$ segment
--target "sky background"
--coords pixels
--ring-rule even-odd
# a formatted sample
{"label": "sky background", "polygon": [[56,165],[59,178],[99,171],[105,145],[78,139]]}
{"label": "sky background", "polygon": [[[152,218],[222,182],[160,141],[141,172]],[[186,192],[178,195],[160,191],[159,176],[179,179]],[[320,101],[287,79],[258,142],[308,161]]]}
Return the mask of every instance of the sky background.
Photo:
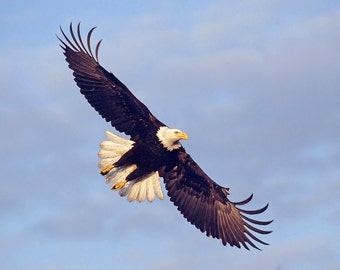
{"label": "sky background", "polygon": [[[296,269],[339,269],[340,211],[340,2],[327,0],[187,1],[13,1],[2,3],[0,11],[1,32],[0,39],[0,145],[1,149],[0,180],[0,260],[2,269],[257,269],[291,270]],[[267,227],[274,233],[261,237],[271,245],[262,247],[262,251],[224,247],[219,240],[208,238],[183,218],[166,196],[163,201],[131,203],[109,189],[97,169],[99,144],[104,138],[104,130],[113,130],[87,103],[80,93],[67,66],[56,36],[61,25],[67,32],[70,21],[75,24],[81,21],[83,36],[93,25],[98,27],[93,36],[93,42],[103,38],[99,57],[101,64],[124,82],[149,108],[160,120],[189,134],[189,140],[182,143],[187,151],[216,182],[230,188],[230,200],[241,201],[254,192],[254,200],[245,208],[254,210],[269,202],[269,209],[258,219],[275,221]]]}

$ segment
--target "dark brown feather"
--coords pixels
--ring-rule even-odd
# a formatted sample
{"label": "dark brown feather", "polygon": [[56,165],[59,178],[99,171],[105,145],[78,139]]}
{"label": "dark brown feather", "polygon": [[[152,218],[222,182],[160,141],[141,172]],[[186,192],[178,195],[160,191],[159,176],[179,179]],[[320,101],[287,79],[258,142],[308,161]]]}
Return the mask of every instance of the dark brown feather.
{"label": "dark brown feather", "polygon": [[71,38],[68,37],[60,27],[64,40],[60,39],[66,60],[73,71],[74,79],[79,87],[81,92],[93,108],[108,122],[119,131],[131,136],[133,140],[146,136],[151,131],[156,131],[163,124],[159,121],[151,113],[145,105],[137,99],[123,83],[111,73],[104,69],[98,62],[98,52],[101,41],[97,43],[94,57],[91,46],[91,36],[95,28],[93,28],[88,32],[86,47],[82,39],[80,29],[80,23],[77,27],[77,37],[73,30],[72,24],[70,24],[70,32]]}
{"label": "dark brown feather", "polygon": [[268,225],[273,221],[260,221],[252,219],[243,214],[251,215],[260,214],[267,210],[268,205],[260,209],[251,211],[241,209],[237,206],[251,202],[252,195],[244,201],[233,203],[227,197],[229,190],[218,185],[203,172],[187,153],[183,151],[179,156],[180,161],[176,167],[168,173],[164,173],[163,177],[165,182],[165,186],[171,201],[176,205],[178,209],[188,221],[194,225],[208,236],[215,238],[221,239],[223,245],[237,246],[239,248],[242,246],[249,250],[249,245],[257,249],[259,249],[254,243],[255,241],[262,244],[267,245],[267,244],[254,235],[251,231],[261,234],[267,234],[271,231],[262,230],[251,225],[251,224],[262,225]]}

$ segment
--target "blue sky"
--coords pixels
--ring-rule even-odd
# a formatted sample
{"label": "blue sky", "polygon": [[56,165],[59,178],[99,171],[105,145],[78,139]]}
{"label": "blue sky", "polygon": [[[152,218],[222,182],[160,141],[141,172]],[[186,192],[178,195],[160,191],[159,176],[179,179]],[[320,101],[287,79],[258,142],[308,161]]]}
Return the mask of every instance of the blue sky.
{"label": "blue sky", "polygon": [[[0,260],[3,269],[248,269],[337,269],[340,265],[339,243],[340,147],[340,6],[338,1],[166,1],[12,1],[1,6],[0,62],[1,180],[0,199]],[[208,238],[185,220],[167,198],[150,203],[129,203],[107,187],[97,169],[99,144],[104,138],[104,130],[114,130],[91,108],[80,94],[65,61],[56,36],[61,25],[67,31],[70,21],[81,22],[84,35],[93,25],[98,27],[93,36],[94,40],[103,39],[99,58],[102,65],[121,79],[151,110],[160,120],[189,134],[189,140],[182,143],[187,151],[216,182],[231,189],[230,200],[239,201],[254,193],[254,199],[248,208],[258,208],[269,202],[270,206],[260,219],[274,221],[269,227],[274,232],[262,238],[271,244],[260,251],[248,251],[223,246],[219,240]]]}

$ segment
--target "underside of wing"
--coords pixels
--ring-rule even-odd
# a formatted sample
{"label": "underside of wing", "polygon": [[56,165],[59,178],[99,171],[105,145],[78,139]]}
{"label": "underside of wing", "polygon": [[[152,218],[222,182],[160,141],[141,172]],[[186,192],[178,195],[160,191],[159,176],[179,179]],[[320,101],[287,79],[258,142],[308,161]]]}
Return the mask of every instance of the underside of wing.
{"label": "underside of wing", "polygon": [[109,122],[119,131],[131,135],[132,140],[144,136],[148,129],[157,128],[162,124],[151,113],[146,106],[135,97],[124,84],[117,79],[113,74],[105,70],[98,62],[98,52],[101,41],[97,43],[94,54],[91,47],[91,35],[95,28],[92,28],[87,35],[86,46],[82,39],[80,31],[80,24],[78,24],[76,35],[74,31],[71,23],[70,28],[70,38],[61,30],[64,40],[60,39],[66,60],[73,71],[74,79],[79,87],[81,92],[92,106],[105,120]]}
{"label": "underside of wing", "polygon": [[228,200],[228,189],[218,185],[205,174],[187,153],[180,153],[180,163],[169,172],[163,175],[165,186],[168,192],[170,199],[187,220],[209,236],[220,239],[224,245],[237,246],[238,248],[242,247],[249,249],[248,245],[253,247],[259,249],[253,242],[257,242],[266,245],[267,244],[254,235],[253,232],[260,234],[267,234],[271,232],[259,229],[252,225],[268,225],[273,221],[260,221],[247,217],[251,215],[261,214],[267,209],[268,205],[260,209],[251,211],[241,209],[240,206],[246,204],[251,201],[252,196],[245,200],[240,202],[234,203]]}

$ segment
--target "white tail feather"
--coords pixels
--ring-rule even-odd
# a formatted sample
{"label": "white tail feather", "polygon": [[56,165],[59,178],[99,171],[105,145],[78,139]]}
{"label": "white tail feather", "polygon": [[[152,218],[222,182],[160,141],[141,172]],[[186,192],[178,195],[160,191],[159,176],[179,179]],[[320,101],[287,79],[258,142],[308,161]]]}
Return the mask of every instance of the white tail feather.
{"label": "white tail feather", "polygon": [[[151,203],[157,196],[160,200],[164,198],[163,192],[160,183],[158,172],[154,172],[141,179],[137,179],[127,182],[119,191],[120,196],[126,196],[129,202],[136,200],[140,202],[146,199]],[[134,142],[116,135],[106,130],[105,135],[111,141],[103,141],[100,145],[101,149],[98,154],[101,159],[98,166],[101,170],[111,165],[120,159],[122,155],[123,155],[133,147]],[[111,188],[116,185],[125,181],[127,176],[136,169],[136,165],[131,165],[129,166],[115,167],[105,175],[105,182],[111,184]]]}

